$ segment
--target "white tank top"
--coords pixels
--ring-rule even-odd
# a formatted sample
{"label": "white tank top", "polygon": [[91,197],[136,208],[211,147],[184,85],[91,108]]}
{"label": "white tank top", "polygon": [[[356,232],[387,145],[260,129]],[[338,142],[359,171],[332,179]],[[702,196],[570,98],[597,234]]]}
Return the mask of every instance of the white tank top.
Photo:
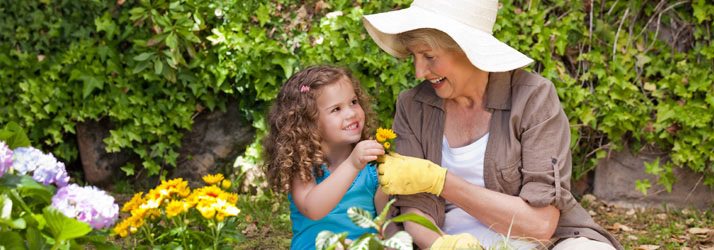
{"label": "white tank top", "polygon": [[[484,187],[484,157],[489,135],[488,133],[476,141],[466,146],[455,148],[450,147],[444,135],[442,142],[442,159],[441,166],[447,168],[449,172],[456,175],[477,186]],[[501,246],[505,243],[506,236],[498,233],[490,229],[486,226],[457,206],[447,201],[446,206],[445,224],[442,229],[446,233],[452,235],[462,233],[468,233],[476,237],[485,248]],[[514,249],[532,249],[538,246],[536,243],[511,239],[507,243]]]}

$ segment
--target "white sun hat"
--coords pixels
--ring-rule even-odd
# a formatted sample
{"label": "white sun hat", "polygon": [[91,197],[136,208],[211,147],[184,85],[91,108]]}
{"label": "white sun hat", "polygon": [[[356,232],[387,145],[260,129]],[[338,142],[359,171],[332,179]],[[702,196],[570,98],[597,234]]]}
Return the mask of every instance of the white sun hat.
{"label": "white sun hat", "polygon": [[498,0],[414,0],[409,8],[364,16],[363,21],[368,33],[379,46],[388,53],[399,58],[403,58],[409,55],[402,52],[404,46],[397,38],[397,34],[408,31],[424,28],[436,29],[445,33],[453,39],[465,53],[472,64],[482,70],[489,72],[501,72],[508,71],[522,67],[532,63],[532,59],[495,38],[492,34],[492,30],[498,10]]}

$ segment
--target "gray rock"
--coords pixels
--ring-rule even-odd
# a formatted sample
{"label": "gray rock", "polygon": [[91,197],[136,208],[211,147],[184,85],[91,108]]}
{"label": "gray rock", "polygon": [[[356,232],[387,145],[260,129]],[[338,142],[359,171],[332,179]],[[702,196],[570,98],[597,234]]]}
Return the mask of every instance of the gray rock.
{"label": "gray rock", "polygon": [[105,187],[113,182],[111,178],[121,166],[131,161],[137,160],[138,156],[131,154],[126,150],[116,153],[106,153],[103,139],[109,136],[109,132],[112,128],[112,124],[106,119],[102,119],[98,121],[91,120],[77,123],[76,128],[77,141],[79,150],[79,154],[84,172],[86,181],[94,185]]}
{"label": "gray rock", "polygon": [[180,177],[190,181],[193,187],[200,182],[203,175],[211,173],[212,174],[232,167],[237,156],[243,152],[247,146],[254,140],[255,134],[254,128],[243,116],[238,107],[237,101],[228,103],[226,112],[215,110],[211,112],[204,112],[195,117],[193,126],[191,131],[187,132],[183,137],[176,168],[171,175],[173,178]]}
{"label": "gray rock", "polygon": [[[654,161],[659,155],[661,163],[667,156],[649,150],[645,150],[637,155],[633,155],[628,149],[621,152],[613,152],[609,158],[601,160],[595,170],[593,195],[610,204],[625,207],[662,207],[662,205],[681,208],[692,207],[703,209],[711,208],[714,204],[714,193],[712,189],[703,184],[702,174],[694,172],[687,168],[677,168],[673,170],[676,180],[671,193],[667,192],[665,188],[657,184],[657,177],[646,173],[644,163]],[[653,186],[649,188],[647,197],[635,188],[635,180],[648,179]]]}

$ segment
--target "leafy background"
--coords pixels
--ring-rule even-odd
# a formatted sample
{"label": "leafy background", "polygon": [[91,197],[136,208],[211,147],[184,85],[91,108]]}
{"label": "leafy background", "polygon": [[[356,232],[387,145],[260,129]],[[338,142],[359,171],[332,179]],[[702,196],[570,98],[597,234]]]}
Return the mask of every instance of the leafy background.
{"label": "leafy background", "polygon": [[[331,0],[327,1],[183,0],[111,0],[41,0],[17,1],[1,0],[0,8],[0,126],[14,120],[27,130],[33,145],[52,152],[67,162],[76,162],[78,157],[74,125],[85,120],[109,119],[114,125],[111,135],[104,139],[109,152],[128,150],[140,155],[147,173],[156,174],[163,167],[175,166],[182,133],[191,127],[193,116],[205,110],[225,110],[229,96],[240,96],[240,108],[258,130],[258,140],[266,129],[264,119],[266,109],[287,77],[307,65],[329,63],[350,67],[373,98],[381,124],[390,125],[396,95],[416,83],[409,61],[399,61],[382,52],[368,37],[361,24],[361,15],[406,7],[411,1]],[[663,1],[612,1],[529,0],[525,1],[502,1],[494,32],[496,37],[537,60],[527,69],[540,73],[555,84],[571,125],[575,178],[582,177],[613,150],[656,150],[670,153],[669,158],[647,165],[645,172],[659,176],[658,183],[670,188],[674,181],[673,168],[686,167],[704,175],[704,184],[714,187],[714,126],[712,108],[714,104],[714,43],[714,4],[703,0]],[[259,162],[260,146],[257,138],[244,157],[249,162]],[[644,191],[651,183],[641,180],[637,185]]]}

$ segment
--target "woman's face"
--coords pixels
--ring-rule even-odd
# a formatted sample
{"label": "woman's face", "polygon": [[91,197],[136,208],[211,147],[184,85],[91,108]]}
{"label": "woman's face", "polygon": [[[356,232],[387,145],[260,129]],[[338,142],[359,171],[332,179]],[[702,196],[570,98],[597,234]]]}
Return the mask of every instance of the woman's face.
{"label": "woman's face", "polygon": [[433,87],[440,98],[447,99],[453,99],[469,93],[469,90],[475,87],[474,80],[480,70],[473,66],[463,52],[436,48],[432,48],[426,44],[418,43],[406,47],[413,55],[416,77],[420,79],[425,79],[431,82]]}

